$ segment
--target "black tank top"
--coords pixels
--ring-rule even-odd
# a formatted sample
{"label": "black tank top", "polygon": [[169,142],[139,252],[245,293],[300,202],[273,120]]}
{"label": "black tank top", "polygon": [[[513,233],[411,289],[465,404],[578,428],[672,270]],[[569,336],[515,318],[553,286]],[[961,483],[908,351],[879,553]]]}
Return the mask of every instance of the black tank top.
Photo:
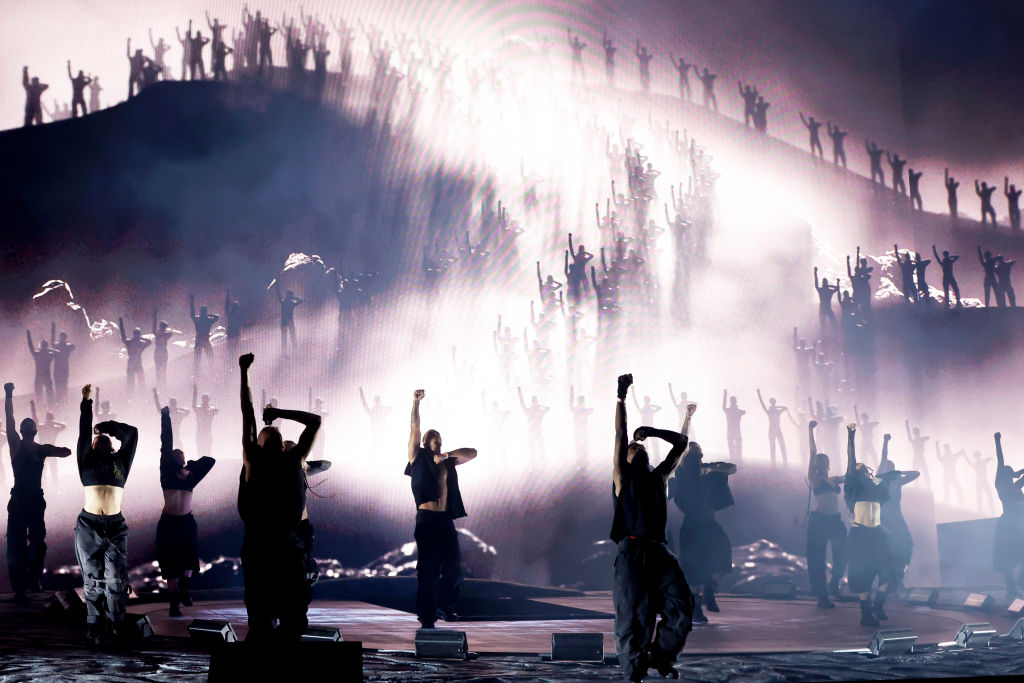
{"label": "black tank top", "polygon": [[440,497],[438,481],[438,467],[447,467],[446,485],[447,489],[447,511],[452,520],[467,516],[459,488],[457,470],[454,460],[449,459],[444,461],[439,465],[434,463],[432,452],[428,448],[418,447],[416,459],[411,463],[407,463],[404,474],[411,478],[411,486],[417,509],[422,503],[431,502],[437,502]]}

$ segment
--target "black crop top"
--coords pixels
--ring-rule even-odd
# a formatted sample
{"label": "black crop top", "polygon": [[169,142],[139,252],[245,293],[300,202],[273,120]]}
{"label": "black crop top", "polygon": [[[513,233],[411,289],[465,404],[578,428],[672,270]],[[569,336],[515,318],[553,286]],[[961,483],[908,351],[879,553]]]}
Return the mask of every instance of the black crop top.
{"label": "black crop top", "polygon": [[438,478],[438,467],[447,467],[446,483],[447,487],[447,511],[452,520],[467,516],[458,483],[458,477],[455,460],[451,459],[444,460],[440,465],[435,464],[432,453],[428,448],[418,447],[416,459],[412,462],[407,464],[404,475],[411,477],[411,486],[417,508],[423,503],[430,502],[437,502],[440,497]]}
{"label": "black crop top", "polygon": [[111,435],[121,443],[120,449],[110,454],[97,453],[91,446],[93,433],[92,399],[82,399],[77,456],[80,479],[83,486],[105,485],[123,488],[127,479],[134,457],[138,440],[138,433],[136,427],[113,421],[105,421],[96,425],[100,432]]}
{"label": "black crop top", "polygon": [[187,476],[183,479],[179,475],[182,471],[173,455],[173,431],[170,415],[165,413],[161,412],[161,442],[160,481],[162,490],[173,490],[192,491],[197,484],[206,476],[215,464],[215,459],[211,457],[203,457],[196,461],[190,461],[186,464],[184,469]]}

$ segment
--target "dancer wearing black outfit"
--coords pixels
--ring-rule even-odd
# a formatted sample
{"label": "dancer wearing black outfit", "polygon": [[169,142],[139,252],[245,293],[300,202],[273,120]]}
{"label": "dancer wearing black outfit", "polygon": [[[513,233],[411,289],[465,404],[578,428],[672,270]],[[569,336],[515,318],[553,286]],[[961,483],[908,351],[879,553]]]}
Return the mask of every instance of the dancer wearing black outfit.
{"label": "dancer wearing black outfit", "polygon": [[[128,635],[123,628],[129,587],[127,572],[127,551],[128,529],[121,511],[124,487],[132,465],[138,441],[138,433],[136,427],[113,421],[100,422],[96,425],[94,438],[91,385],[86,385],[82,391],[77,457],[80,479],[84,489],[85,503],[75,526],[75,548],[83,579],[88,629],[87,638],[93,644],[100,645],[110,628],[116,636]],[[114,451],[110,436],[120,441],[120,449]]]}
{"label": "dancer wearing black outfit", "polygon": [[[666,678],[679,678],[673,664],[684,645],[693,623],[694,599],[678,561],[667,548],[665,534],[667,515],[665,493],[667,480],[678,464],[688,444],[687,432],[696,404],[689,404],[681,432],[642,426],[635,430],[633,443],[628,442],[625,398],[632,381],[632,374],[618,377],[613,468],[614,517],[610,538],[619,545],[614,567],[613,599],[615,610],[614,627],[617,653],[626,679],[632,681],[644,680],[651,666]],[[639,443],[649,437],[661,438],[672,445],[665,459],[655,469],[650,467],[646,447]],[[659,614],[657,637],[655,641],[655,621]]]}
{"label": "dancer wearing black outfit", "polygon": [[914,471],[897,471],[892,461],[888,459],[888,446],[892,435],[884,434],[881,460],[877,471],[879,478],[886,482],[889,494],[889,500],[883,503],[881,509],[881,523],[888,537],[892,562],[892,575],[893,589],[898,590],[901,586],[906,571],[909,566],[913,552],[913,540],[901,509],[902,487],[917,479],[921,473]]}
{"label": "dancer wearing black outfit", "polygon": [[[246,641],[265,642],[277,638],[283,641],[297,641],[307,628],[307,611],[311,596],[311,584],[308,578],[307,553],[312,539],[302,522],[307,486],[302,461],[311,448],[321,422],[319,416],[303,411],[279,409],[269,405],[263,411],[264,427],[258,433],[247,373],[255,358],[252,353],[239,357],[241,373],[241,406],[243,418],[243,465],[239,479],[238,509],[244,525],[241,555],[249,630]],[[301,423],[304,428],[296,445],[286,449],[280,431],[270,423],[281,418]],[[280,622],[275,630],[275,620]]]}
{"label": "dancer wearing black outfit", "polygon": [[75,350],[76,346],[70,343],[66,333],[61,332],[58,339],[56,332],[56,323],[51,323],[50,347],[55,353],[53,361],[53,380],[56,400],[58,404],[63,404],[67,397],[69,374],[69,362],[71,353]]}
{"label": "dancer wearing black outfit", "polygon": [[195,376],[198,377],[201,360],[201,355],[205,352],[208,357],[212,358],[212,346],[210,337],[213,326],[219,319],[219,315],[208,313],[207,306],[201,306],[197,316],[196,312],[194,295],[190,295],[190,316],[194,324],[195,332],[194,355],[193,354]]}
{"label": "dancer wearing black outfit", "polygon": [[127,355],[127,384],[130,394],[134,389],[137,383],[140,389],[145,385],[145,376],[141,359],[143,353],[153,341],[143,337],[140,328],[135,328],[131,338],[126,336],[123,318],[119,318],[119,328],[121,339]]}
{"label": "dancer wearing black outfit", "polygon": [[[881,506],[889,500],[889,490],[885,482],[875,476],[867,465],[856,462],[855,445],[856,423],[848,424],[847,465],[844,487],[844,495],[847,506],[854,518],[848,537],[848,581],[850,592],[858,596],[861,610],[861,626],[878,626],[880,622],[888,619],[883,607],[891,584],[893,563],[887,535],[881,524]],[[878,585],[874,600],[870,600],[872,585],[877,576]]]}
{"label": "dancer wearing black outfit", "polygon": [[476,448],[461,448],[447,452],[441,452],[442,442],[440,432],[431,429],[421,436],[419,406],[425,395],[425,390],[418,389],[414,391],[408,447],[408,461],[404,473],[411,478],[411,486],[417,510],[414,536],[417,544],[417,616],[422,628],[434,628],[435,621],[439,618],[449,621],[458,620],[454,605],[458,598],[461,579],[461,555],[454,520],[467,515],[460,492],[456,467],[477,457]]}
{"label": "dancer wearing black outfit", "polygon": [[36,400],[41,403],[45,397],[46,405],[52,405],[54,401],[54,389],[51,370],[56,353],[49,345],[45,338],[41,341],[37,350],[33,342],[30,330],[26,330],[27,344],[34,361],[35,373],[34,390]]}
{"label": "dancer wearing black outfit", "polygon": [[170,338],[178,332],[170,328],[166,321],[157,322],[157,311],[153,312],[153,320],[152,331],[154,339],[154,359],[156,371],[156,380],[157,386],[162,386],[166,385],[167,377],[167,367],[169,355],[168,350],[168,345]]}
{"label": "dancer wearing black outfit", "polygon": [[164,504],[156,534],[157,556],[162,576],[166,580],[170,606],[169,616],[181,616],[180,604],[191,607],[192,603],[188,591],[188,583],[192,575],[200,570],[197,549],[197,526],[192,511],[192,493],[195,486],[209,473],[216,461],[211,457],[204,457],[186,464],[183,451],[173,448],[173,430],[169,406],[163,406],[160,411],[161,427],[160,482],[164,498]]}
{"label": "dancer wearing black outfit", "polygon": [[1005,464],[1001,442],[1001,433],[996,432],[994,436],[996,449],[997,467],[994,485],[1003,507],[1003,511],[996,524],[994,543],[993,568],[1005,576],[1007,598],[1011,600],[1019,595],[1020,583],[1024,576],[1024,537],[1024,470],[1017,471]]}
{"label": "dancer wearing black outfit", "polygon": [[952,289],[957,301],[955,306],[959,309],[962,305],[959,289],[954,275],[953,268],[955,262],[959,259],[959,255],[950,255],[949,250],[944,250],[940,258],[935,245],[931,245],[936,262],[940,265],[942,272],[942,281],[944,300],[944,304],[947,308],[950,304],[949,293]]}
{"label": "dancer wearing black outfit", "polygon": [[7,559],[9,570],[9,578],[15,593],[15,600],[23,600],[27,591],[39,592],[46,551],[44,516],[46,505],[41,484],[44,462],[47,457],[67,457],[71,453],[70,449],[36,443],[37,423],[31,418],[24,418],[19,427],[15,423],[13,404],[14,383],[5,383],[5,403],[6,433],[14,480],[8,507],[7,540]]}
{"label": "dancer wearing black outfit", "polygon": [[[808,424],[810,455],[807,480],[813,500],[807,523],[807,564],[812,593],[818,598],[817,607],[823,609],[833,609],[834,605],[829,599],[829,594],[839,597],[840,583],[847,567],[847,530],[839,511],[840,483],[843,477],[829,477],[829,456],[817,451],[814,434],[817,421],[811,420]],[[826,547],[831,543],[832,559],[832,572],[830,580],[826,586]]]}

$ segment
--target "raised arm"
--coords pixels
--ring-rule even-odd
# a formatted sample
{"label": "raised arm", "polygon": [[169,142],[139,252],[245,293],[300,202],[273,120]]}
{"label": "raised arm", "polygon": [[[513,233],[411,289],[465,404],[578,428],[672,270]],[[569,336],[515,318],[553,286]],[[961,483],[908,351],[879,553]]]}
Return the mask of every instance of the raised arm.
{"label": "raised arm", "polygon": [[119,317],[119,329],[121,340],[126,348],[128,344],[128,340],[125,331],[124,322],[122,317]]}
{"label": "raised arm", "polygon": [[9,454],[12,458],[19,447],[21,439],[18,433],[13,410],[13,396],[14,384],[9,382],[4,385],[5,395],[5,418],[7,438],[9,449]]}
{"label": "raised arm", "polygon": [[756,391],[759,402],[763,410],[766,414],[768,414],[768,410],[764,402],[760,391],[759,388]]}
{"label": "raised arm", "polygon": [[852,281],[853,277],[853,273],[851,267],[851,262],[850,257],[848,254],[846,257],[846,267],[848,275],[848,276]]}
{"label": "raised arm", "polygon": [[240,406],[242,414],[243,430],[242,445],[246,471],[246,480],[248,480],[250,464],[248,458],[249,449],[256,444],[257,428],[248,374],[250,368],[254,360],[253,354],[249,353],[239,357],[240,377]]}
{"label": "raised arm", "polygon": [[[80,408],[80,417],[79,434],[77,444],[77,458],[80,473],[84,458],[90,448],[93,430],[93,411],[91,395],[92,387],[87,384],[82,388],[82,400]],[[10,439],[11,431],[12,430],[8,429],[8,439]]]}
{"label": "raised arm", "polygon": [[190,315],[194,322],[197,319],[195,307],[195,295],[189,295]]}
{"label": "raised arm", "polygon": [[817,484],[817,470],[816,466],[817,450],[814,435],[814,430],[817,425],[816,420],[810,420],[808,424],[809,444],[810,454],[808,472],[808,480],[812,487]]}
{"label": "raised arm", "polygon": [[668,382],[668,390],[670,395],[670,399],[675,407],[679,408],[682,402],[677,402],[671,383],[672,382]]}
{"label": "raised arm", "polygon": [[678,465],[689,443],[688,434],[692,417],[697,408],[696,404],[690,403],[687,407],[687,413],[680,432],[676,432],[669,430],[657,429],[649,427],[641,427],[636,430],[633,438],[645,438],[649,436],[660,438],[673,444],[665,459],[655,468],[655,472],[667,479]]}
{"label": "raised arm", "polygon": [[155,386],[152,391],[154,403],[158,413],[162,411],[162,407],[159,398],[158,390]]}
{"label": "raised arm", "polygon": [[625,374],[618,377],[616,413],[615,414],[615,439],[613,459],[613,489],[616,496],[620,493],[622,483],[621,472],[625,468],[628,447],[627,426],[627,417],[625,405],[626,394],[633,381],[632,374]]}
{"label": "raised arm", "polygon": [[362,387],[359,387],[359,396],[365,412],[368,414],[372,413],[370,407],[365,398],[365,394]]}
{"label": "raised arm", "polygon": [[421,433],[419,409],[419,404],[425,395],[425,391],[421,389],[416,389],[414,393],[410,422],[410,434],[408,446],[408,461],[410,464],[414,462],[417,456],[419,444],[421,439]]}
{"label": "raised arm", "polygon": [[[997,481],[1001,470],[1005,465],[1003,453],[1001,445],[1001,432],[995,432],[994,436],[996,452],[997,468],[996,470],[997,474]],[[10,428],[8,428],[8,432],[10,435]]]}
{"label": "raised arm", "polygon": [[32,339],[30,330],[26,330],[26,335],[28,347],[31,353],[34,355],[37,354]]}
{"label": "raised arm", "polygon": [[848,432],[847,455],[847,467],[846,476],[851,477],[854,473],[856,469],[855,436],[856,430],[856,424],[852,423],[847,426]]}
{"label": "raised arm", "polygon": [[280,418],[300,423],[304,427],[295,448],[304,455],[309,452],[323,419],[317,414],[306,411],[265,407],[263,414],[264,422],[270,422]]}
{"label": "raised arm", "polygon": [[886,462],[888,458],[888,449],[889,443],[891,439],[891,434],[883,434],[883,443],[881,457],[881,462]]}
{"label": "raised arm", "polygon": [[723,412],[727,410],[727,389],[723,389],[722,408]]}
{"label": "raised arm", "polygon": [[160,408],[161,430],[160,440],[161,446],[160,451],[161,459],[168,458],[171,454],[173,450],[173,429],[171,420],[169,407],[165,406]]}
{"label": "raised arm", "polygon": [[980,245],[979,247],[978,245],[977,250],[980,263],[984,266],[985,265],[985,261],[982,252]]}

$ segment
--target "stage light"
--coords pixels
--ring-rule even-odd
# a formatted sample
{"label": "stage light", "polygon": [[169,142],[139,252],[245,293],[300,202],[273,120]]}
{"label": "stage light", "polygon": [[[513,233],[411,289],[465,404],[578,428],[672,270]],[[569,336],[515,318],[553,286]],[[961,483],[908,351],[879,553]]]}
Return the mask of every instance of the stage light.
{"label": "stage light", "polygon": [[551,648],[551,661],[604,662],[604,641],[602,633],[552,633]]}
{"label": "stage light", "polygon": [[970,593],[964,601],[964,607],[976,610],[989,610],[995,603],[994,597],[989,594],[983,593]]}
{"label": "stage light", "polygon": [[417,630],[415,638],[415,656],[419,658],[445,658],[466,660],[469,656],[467,636],[465,631],[433,629],[421,629]]}
{"label": "stage light", "polygon": [[300,642],[339,642],[344,640],[339,629],[327,627],[308,627],[300,638]]}
{"label": "stage light", "polygon": [[1024,614],[1024,598],[1015,598],[1010,604],[1007,608],[1007,612],[1013,615],[1019,616]]}
{"label": "stage light", "polygon": [[194,619],[188,627],[190,638],[200,645],[212,646],[224,643],[238,643],[237,635],[229,622],[223,621],[200,619]]}
{"label": "stage light", "polygon": [[933,608],[939,599],[939,593],[936,589],[922,588],[912,588],[908,590],[905,600],[909,605],[925,605]]}
{"label": "stage light", "polygon": [[790,581],[771,581],[764,584],[762,588],[762,597],[772,599],[793,599],[796,595],[796,584]]}
{"label": "stage light", "polygon": [[898,654],[908,654],[913,652],[913,648],[916,643],[917,636],[912,629],[905,628],[901,629],[894,629],[880,630],[875,632],[867,648],[876,656]]}
{"label": "stage light", "polygon": [[1017,641],[1024,641],[1024,618],[1019,618],[1014,624],[1006,635],[1007,638]]}
{"label": "stage light", "polygon": [[963,624],[957,633],[954,640],[959,647],[963,648],[984,647],[988,647],[992,638],[996,636],[996,630],[989,623],[976,623],[972,624]]}

